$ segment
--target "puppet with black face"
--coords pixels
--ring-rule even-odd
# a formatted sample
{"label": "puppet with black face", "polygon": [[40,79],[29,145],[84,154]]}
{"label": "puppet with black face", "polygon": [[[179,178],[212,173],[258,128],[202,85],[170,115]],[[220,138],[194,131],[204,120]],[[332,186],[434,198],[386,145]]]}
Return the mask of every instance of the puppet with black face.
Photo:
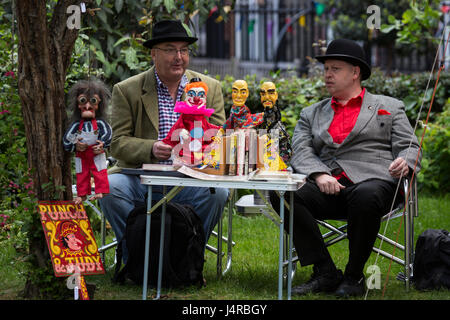
{"label": "puppet with black face", "polygon": [[96,199],[102,198],[104,194],[109,193],[109,184],[107,175],[105,149],[109,147],[112,139],[112,130],[110,126],[103,118],[111,96],[110,92],[104,83],[98,80],[83,80],[78,82],[69,90],[68,99],[68,107],[73,110],[72,121],[63,138],[64,150],[71,152],[75,152],[75,164],[77,184],[77,197],[74,201],[78,204],[85,200],[87,196],[91,194],[91,173],[93,177],[95,185],[95,195],[91,198]]}

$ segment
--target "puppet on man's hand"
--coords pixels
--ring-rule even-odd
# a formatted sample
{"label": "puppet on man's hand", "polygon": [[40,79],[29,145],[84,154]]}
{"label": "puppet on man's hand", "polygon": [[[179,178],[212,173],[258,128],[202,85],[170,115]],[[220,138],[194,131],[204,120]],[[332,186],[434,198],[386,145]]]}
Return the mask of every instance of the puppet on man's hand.
{"label": "puppet on man's hand", "polygon": [[186,101],[177,101],[173,111],[181,113],[177,121],[172,127],[167,135],[162,141],[167,144],[173,147],[172,153],[174,158],[172,163],[193,166],[201,164],[205,149],[213,140],[211,139],[217,132],[220,127],[208,122],[206,117],[210,117],[215,110],[212,108],[206,108],[206,101],[208,86],[198,78],[194,78],[185,86],[186,97]]}
{"label": "puppet on man's hand", "polygon": [[75,160],[77,196],[74,202],[78,204],[85,200],[87,196],[91,194],[91,173],[93,177],[95,185],[95,195],[91,198],[96,199],[102,198],[104,194],[109,193],[109,184],[107,174],[105,149],[109,147],[112,139],[112,130],[110,126],[103,118],[111,96],[110,92],[104,83],[98,80],[81,80],[74,85],[69,91],[68,98],[68,107],[73,110],[72,121],[63,138],[64,150],[71,152],[75,152]]}

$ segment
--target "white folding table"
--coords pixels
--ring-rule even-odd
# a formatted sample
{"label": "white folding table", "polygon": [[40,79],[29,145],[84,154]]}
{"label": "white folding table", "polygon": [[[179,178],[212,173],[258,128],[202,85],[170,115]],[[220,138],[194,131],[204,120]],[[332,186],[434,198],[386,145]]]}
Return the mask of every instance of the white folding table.
{"label": "white folding table", "polygon": [[[143,288],[142,299],[146,300],[147,296],[150,239],[151,213],[159,206],[163,204],[161,220],[161,231],[158,272],[157,289],[157,294],[155,299],[159,299],[161,291],[162,270],[164,239],[164,235],[165,203],[169,201],[184,187],[197,187],[218,188],[241,189],[252,189],[257,191],[266,190],[279,191],[280,195],[279,236],[279,254],[278,277],[278,298],[280,301],[283,297],[283,261],[284,243],[283,239],[284,225],[284,195],[286,191],[290,193],[290,199],[289,208],[294,208],[293,196],[293,192],[301,188],[305,181],[304,176],[297,175],[297,179],[291,179],[271,181],[247,180],[232,181],[230,180],[220,180],[219,176],[217,180],[204,180],[187,177],[181,177],[154,175],[140,175],[141,183],[148,186],[147,214],[146,221],[145,252]],[[291,299],[292,269],[292,243],[293,221],[293,210],[289,210],[289,243],[287,287],[287,298]],[[156,185],[173,187],[152,209],[152,186]]]}

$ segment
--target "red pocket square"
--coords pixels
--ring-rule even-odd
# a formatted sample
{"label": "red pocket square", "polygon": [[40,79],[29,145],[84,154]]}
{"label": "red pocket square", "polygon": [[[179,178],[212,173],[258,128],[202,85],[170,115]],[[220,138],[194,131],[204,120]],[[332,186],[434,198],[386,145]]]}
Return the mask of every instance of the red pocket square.
{"label": "red pocket square", "polygon": [[379,109],[381,110],[378,110],[378,115],[390,115],[391,113],[383,109]]}

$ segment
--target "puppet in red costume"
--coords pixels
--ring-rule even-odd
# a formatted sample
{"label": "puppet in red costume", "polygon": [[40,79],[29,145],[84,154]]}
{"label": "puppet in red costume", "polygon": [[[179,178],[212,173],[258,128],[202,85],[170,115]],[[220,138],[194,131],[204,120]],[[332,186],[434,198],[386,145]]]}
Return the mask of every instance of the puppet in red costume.
{"label": "puppet in red costume", "polygon": [[173,147],[173,158],[174,164],[179,163],[192,166],[200,164],[203,158],[203,153],[206,147],[212,142],[211,137],[214,137],[220,127],[212,124],[207,121],[206,117],[210,117],[214,110],[206,108],[206,98],[208,89],[207,85],[198,78],[194,78],[185,86],[186,97],[186,101],[178,101],[175,105],[174,111],[181,113],[180,117],[163,140],[163,142]]}
{"label": "puppet in red costume", "polygon": [[91,199],[98,199],[103,197],[103,195],[109,193],[109,184],[107,175],[105,149],[110,146],[112,135],[112,130],[109,124],[103,119],[111,94],[103,82],[96,80],[83,80],[78,82],[70,89],[69,94],[68,102],[73,111],[73,120],[63,139],[64,148],[66,151],[75,152],[75,164],[77,184],[77,197],[74,202],[78,204],[85,200],[87,196],[91,194],[91,173],[93,177],[95,185],[95,194]]}

